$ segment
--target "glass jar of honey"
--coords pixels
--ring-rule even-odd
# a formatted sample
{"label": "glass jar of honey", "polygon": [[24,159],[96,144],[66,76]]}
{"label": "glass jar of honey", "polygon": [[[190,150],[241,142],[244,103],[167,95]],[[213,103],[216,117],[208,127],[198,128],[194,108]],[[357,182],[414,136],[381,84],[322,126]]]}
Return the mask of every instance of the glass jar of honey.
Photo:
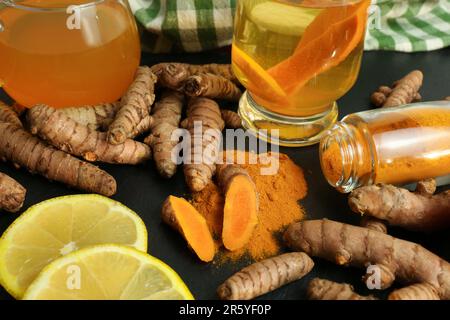
{"label": "glass jar of honey", "polygon": [[450,174],[450,102],[440,101],[438,102],[418,103],[394,108],[374,110],[349,115],[335,125],[321,141],[320,154],[321,164],[324,175],[330,184],[342,192],[350,192],[356,188],[367,185],[379,183],[402,185],[430,178],[442,177]]}

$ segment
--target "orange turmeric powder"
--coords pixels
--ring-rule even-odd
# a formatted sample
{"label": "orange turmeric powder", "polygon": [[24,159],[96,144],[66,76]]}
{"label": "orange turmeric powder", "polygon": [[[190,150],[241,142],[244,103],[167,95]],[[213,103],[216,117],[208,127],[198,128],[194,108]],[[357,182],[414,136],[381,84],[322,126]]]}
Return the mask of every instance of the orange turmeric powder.
{"label": "orange turmeric powder", "polygon": [[[278,172],[274,175],[261,175],[261,169],[265,167],[261,160],[256,164],[250,164],[240,165],[247,171],[254,182],[259,196],[258,223],[248,243],[241,249],[231,252],[225,249],[221,250],[221,259],[227,261],[240,259],[247,256],[252,260],[259,261],[276,254],[280,252],[281,244],[277,237],[289,224],[304,219],[304,210],[298,202],[307,195],[307,184],[302,169],[293,162],[287,155],[279,154],[280,163]],[[218,245],[222,246],[221,239],[223,218],[224,198],[220,189],[215,183],[210,183],[204,190],[193,195],[192,204],[205,218]]]}
{"label": "orange turmeric powder", "polygon": [[362,113],[350,116],[343,121],[322,146],[322,168],[325,176],[331,184],[338,186],[350,180],[358,181],[359,186],[374,183],[403,184],[446,175],[450,173],[450,106],[429,104],[397,109],[384,110],[379,112]]}
{"label": "orange turmeric powder", "polygon": [[343,171],[345,166],[341,152],[339,144],[336,142],[332,142],[327,148],[323,154],[321,158],[322,164],[322,169],[325,176],[330,183],[330,184],[334,185],[338,184],[341,179],[343,175]]}
{"label": "orange turmeric powder", "polygon": [[[405,143],[415,142],[406,148],[401,146],[396,149],[394,161],[390,161],[391,159],[390,152],[379,152],[379,164],[376,176],[375,182],[378,183],[398,184],[418,181],[450,174],[450,107],[446,108],[436,108],[426,107],[406,112],[402,115],[406,118],[393,128],[399,130],[399,135],[406,137]],[[390,131],[391,129],[388,124],[386,129],[374,127],[373,133]],[[405,154],[407,148],[409,152]]]}

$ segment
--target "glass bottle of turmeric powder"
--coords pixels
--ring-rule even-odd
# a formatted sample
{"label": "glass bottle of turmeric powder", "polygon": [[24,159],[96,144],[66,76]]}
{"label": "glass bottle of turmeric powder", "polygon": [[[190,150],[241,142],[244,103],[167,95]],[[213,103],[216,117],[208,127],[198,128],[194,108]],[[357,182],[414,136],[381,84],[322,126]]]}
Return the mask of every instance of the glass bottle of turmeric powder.
{"label": "glass bottle of turmeric powder", "polygon": [[361,186],[377,183],[383,183],[399,185],[415,182],[425,179],[445,176],[450,174],[450,102],[440,101],[439,102],[419,103],[394,108],[373,110],[350,115],[335,125],[321,141],[320,154],[322,170],[328,182],[342,192],[349,192]]}

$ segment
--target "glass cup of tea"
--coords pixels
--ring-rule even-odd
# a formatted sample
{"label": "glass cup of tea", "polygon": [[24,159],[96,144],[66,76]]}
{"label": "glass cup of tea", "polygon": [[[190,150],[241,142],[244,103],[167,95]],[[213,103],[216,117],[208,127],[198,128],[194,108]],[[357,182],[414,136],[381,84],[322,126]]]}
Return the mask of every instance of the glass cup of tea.
{"label": "glass cup of tea", "polygon": [[362,60],[367,19],[370,0],[239,0],[237,8],[232,58],[233,68],[238,78],[247,90],[240,102],[239,112],[243,120],[245,127],[264,139],[286,146],[304,146],[317,143],[323,135],[337,120],[338,112],[336,101],[348,92],[357,80]]}
{"label": "glass cup of tea", "polygon": [[0,85],[18,104],[28,107],[41,103],[47,104],[57,108],[115,102],[122,96],[132,82],[140,60],[140,44],[138,30],[127,0],[61,0],[57,1],[31,0],[16,1],[12,0],[0,0]]}

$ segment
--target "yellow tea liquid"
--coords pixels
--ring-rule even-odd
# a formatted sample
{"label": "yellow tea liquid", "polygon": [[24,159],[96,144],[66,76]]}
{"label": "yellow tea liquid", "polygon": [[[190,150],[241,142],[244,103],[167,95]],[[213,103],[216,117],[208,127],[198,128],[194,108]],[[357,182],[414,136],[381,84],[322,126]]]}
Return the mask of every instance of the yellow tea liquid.
{"label": "yellow tea liquid", "polygon": [[[0,10],[0,17],[5,29],[0,34],[0,84],[10,96],[20,104],[29,107],[39,103],[45,103],[55,107],[63,107],[95,104],[115,101],[121,97],[132,81],[140,60],[140,47],[137,29],[131,13],[126,4],[111,0],[100,1],[95,5],[89,5],[81,10],[79,28],[69,29],[67,24],[71,14],[66,12],[68,5],[87,2],[82,0],[25,0],[17,3],[21,5],[34,6],[39,10],[13,8],[7,7]],[[61,9],[44,12],[41,9],[47,7]]]}
{"label": "yellow tea liquid", "polygon": [[[325,49],[331,52],[329,57],[323,57],[319,64],[325,67],[318,71],[304,84],[289,93],[282,103],[279,99],[271,99],[266,89],[273,79],[264,84],[256,80],[267,78],[260,75],[264,71],[269,73],[272,68],[294,55],[308,28],[322,12],[330,8],[339,6],[343,21],[347,10],[350,17],[352,6],[361,1],[284,1],[262,0],[247,0],[239,2],[234,42],[235,48],[243,53],[252,62],[249,67],[252,71],[253,76],[245,69],[241,69],[236,62],[236,54],[233,58],[235,72],[242,83],[253,87],[249,91],[257,103],[273,112],[290,116],[304,117],[319,114],[328,110],[333,103],[347,92],[354,85],[359,72],[363,51],[363,34],[358,41],[357,45],[335,66],[327,69],[326,65],[336,54],[340,54],[341,47],[345,45],[346,39],[333,43],[339,30],[333,30],[334,25],[323,24],[323,28],[332,30],[328,32],[322,31],[321,41],[317,41],[318,37],[311,37],[305,40],[303,45],[314,47],[300,62],[307,65],[311,63],[311,57]],[[294,63],[289,72],[295,77],[297,71],[301,75]],[[254,72],[258,68],[263,71]],[[308,44],[314,41],[318,43]],[[280,84],[282,90],[284,85]],[[258,67],[254,67],[255,62]]]}

